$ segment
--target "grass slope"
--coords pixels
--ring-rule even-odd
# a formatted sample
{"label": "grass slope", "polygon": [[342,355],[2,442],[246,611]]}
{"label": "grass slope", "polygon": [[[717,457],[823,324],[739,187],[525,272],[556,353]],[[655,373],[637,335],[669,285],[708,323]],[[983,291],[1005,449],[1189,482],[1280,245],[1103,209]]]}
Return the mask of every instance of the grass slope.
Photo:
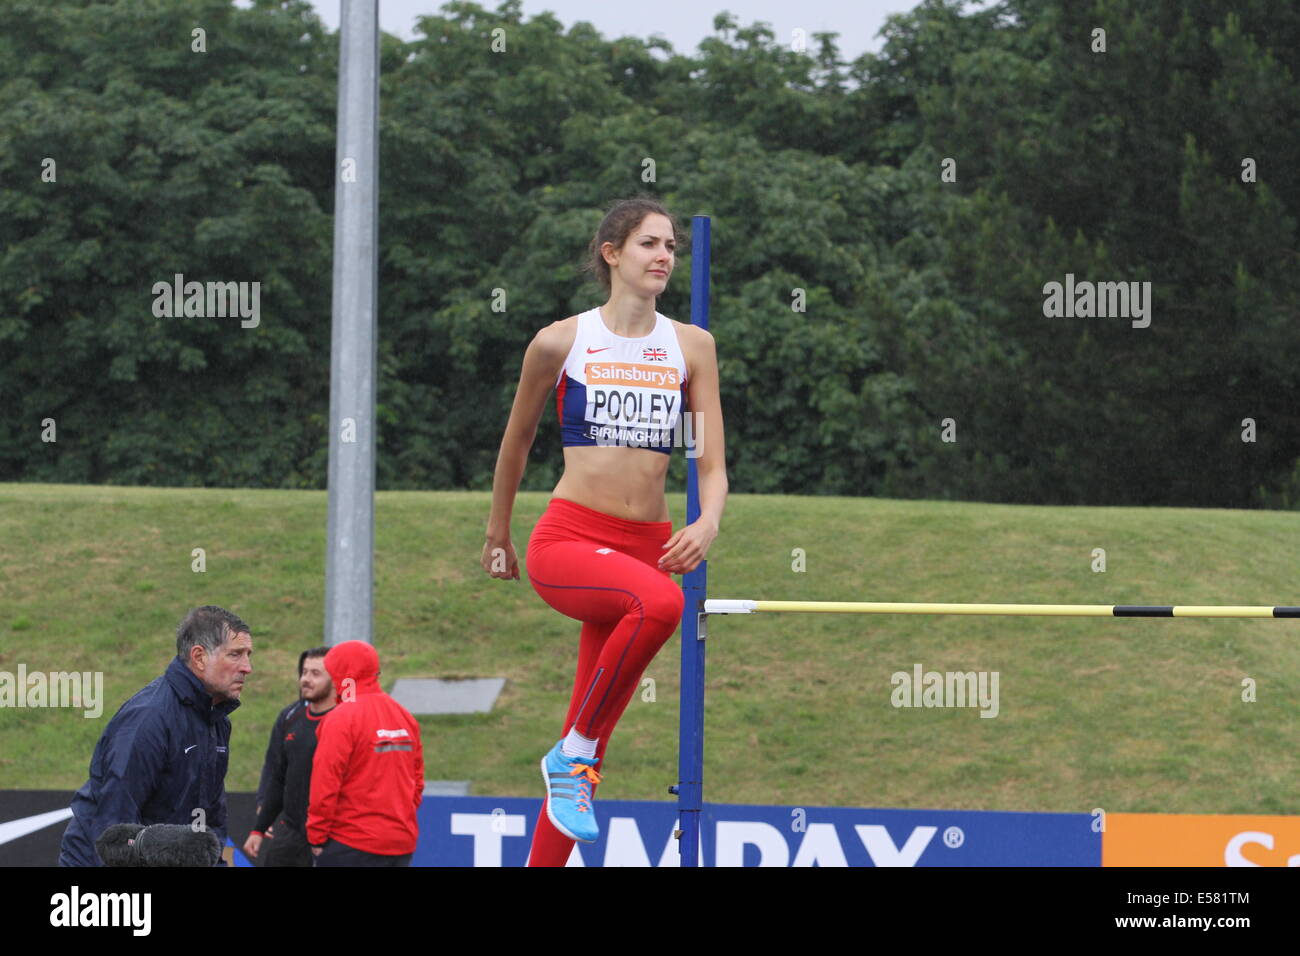
{"label": "grass slope", "polygon": [[[706,797],[717,802],[1022,810],[1296,813],[1300,621],[981,618],[838,615],[754,615],[710,620],[706,739]],[[297,653],[322,642],[326,499],[322,492],[57,486],[0,484],[0,671],[100,670],[105,674],[105,714],[95,721],[61,709],[0,709],[0,787],[75,788],[84,781],[94,742],[121,702],[162,671],[174,650],[174,628],[188,608],[209,602],[230,607],[254,627],[254,672],[235,715],[228,789],[254,790],[274,714],[294,697]],[[1300,514],[1215,510],[1034,507],[864,499],[733,495],[710,561],[710,596],[739,598],[1046,603],[1298,604],[1294,553]],[[536,760],[559,735],[575,662],[578,624],[548,608],[526,582],[491,581],[477,566],[489,503],[485,492],[378,493],[375,638],[388,687],[395,676],[503,676],[508,683],[492,715],[421,718],[428,778],[472,780],[476,795],[538,795]],[[633,699],[611,745],[603,798],[664,799],[676,776],[679,644],[675,637],[645,674],[655,683]],[[975,709],[895,709],[890,677],[918,663],[926,670],[1000,672],[1000,714],[983,720]],[[520,553],[549,495],[526,492],[516,503],[515,544]],[[207,572],[191,571],[192,549],[206,549]],[[1257,702],[1242,702],[1242,679],[1257,681]],[[1106,549],[1106,573],[1092,571],[1093,548]],[[676,496],[669,502],[679,527],[685,505]],[[803,549],[806,571],[794,571],[795,549]]]}

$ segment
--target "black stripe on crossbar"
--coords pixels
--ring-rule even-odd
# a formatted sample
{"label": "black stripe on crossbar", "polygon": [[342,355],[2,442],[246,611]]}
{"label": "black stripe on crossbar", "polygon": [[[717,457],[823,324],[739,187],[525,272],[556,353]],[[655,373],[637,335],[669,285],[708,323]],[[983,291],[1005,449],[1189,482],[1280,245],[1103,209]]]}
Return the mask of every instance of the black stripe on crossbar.
{"label": "black stripe on crossbar", "polygon": [[1113,609],[1113,615],[1117,617],[1173,617],[1173,606],[1135,606],[1115,605]]}
{"label": "black stripe on crossbar", "polygon": [[1279,606],[1273,608],[1273,616],[1276,618],[1295,618],[1300,617],[1300,607],[1292,606]]}

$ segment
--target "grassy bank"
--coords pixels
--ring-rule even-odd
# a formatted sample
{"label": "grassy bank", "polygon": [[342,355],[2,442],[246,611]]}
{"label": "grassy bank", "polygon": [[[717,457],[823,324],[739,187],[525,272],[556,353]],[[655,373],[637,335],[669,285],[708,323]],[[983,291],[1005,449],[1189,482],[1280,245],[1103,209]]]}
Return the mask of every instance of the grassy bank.
{"label": "grassy bank", "polygon": [[[706,796],[719,802],[1072,811],[1296,813],[1300,621],[1147,620],[772,615],[710,620],[706,744]],[[161,489],[0,484],[0,669],[103,671],[106,703],[97,721],[60,709],[0,709],[0,787],[73,788],[82,784],[96,739],[119,704],[163,670],[174,649],[174,628],[189,607],[214,602],[238,612],[254,629],[254,670],[234,719],[229,789],[254,789],[273,716],[294,697],[297,653],[322,642],[326,499],[322,492]],[[835,498],[733,496],[710,560],[710,596],[740,598],[1049,603],[1300,604],[1294,573],[1300,514],[1177,509],[1059,508]],[[422,718],[428,778],[472,780],[475,794],[538,795],[536,760],[558,736],[572,679],[579,624],[548,608],[526,582],[491,581],[477,566],[489,501],[486,493],[391,493],[377,494],[375,638],[387,687],[396,676],[505,676],[507,685],[492,715]],[[675,638],[645,674],[655,682],[632,701],[611,745],[603,798],[664,799],[675,778],[679,642]],[[999,672],[999,716],[983,720],[975,709],[899,709],[891,706],[891,675],[920,663],[925,670]],[[515,512],[515,544],[520,553],[548,495],[522,494]],[[1242,702],[1243,678],[1257,682],[1257,701]],[[1106,573],[1092,571],[1094,548],[1106,549]],[[206,552],[206,572],[190,570],[195,547]],[[678,527],[685,506],[669,502]]]}

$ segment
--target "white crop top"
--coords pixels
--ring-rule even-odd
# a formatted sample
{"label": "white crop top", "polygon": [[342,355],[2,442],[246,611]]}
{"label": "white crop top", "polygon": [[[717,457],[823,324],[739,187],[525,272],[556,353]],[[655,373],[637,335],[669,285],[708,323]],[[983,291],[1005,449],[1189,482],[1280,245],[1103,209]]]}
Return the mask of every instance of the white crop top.
{"label": "white crop top", "polygon": [[656,325],[649,335],[635,339],[610,332],[597,308],[578,315],[576,336],[556,382],[556,403],[563,445],[606,445],[642,447],[668,454],[673,446],[674,430],[679,429],[685,400],[686,362],[671,320],[656,311]]}

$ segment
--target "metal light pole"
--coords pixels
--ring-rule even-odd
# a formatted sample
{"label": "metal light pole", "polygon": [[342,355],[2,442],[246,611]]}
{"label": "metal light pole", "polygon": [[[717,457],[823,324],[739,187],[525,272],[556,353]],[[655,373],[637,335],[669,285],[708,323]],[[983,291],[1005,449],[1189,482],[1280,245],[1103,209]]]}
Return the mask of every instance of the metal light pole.
{"label": "metal light pole", "polygon": [[372,643],[377,334],[378,84],[378,0],[341,0],[341,14],[333,268],[325,637],[328,646],[354,639]]}

